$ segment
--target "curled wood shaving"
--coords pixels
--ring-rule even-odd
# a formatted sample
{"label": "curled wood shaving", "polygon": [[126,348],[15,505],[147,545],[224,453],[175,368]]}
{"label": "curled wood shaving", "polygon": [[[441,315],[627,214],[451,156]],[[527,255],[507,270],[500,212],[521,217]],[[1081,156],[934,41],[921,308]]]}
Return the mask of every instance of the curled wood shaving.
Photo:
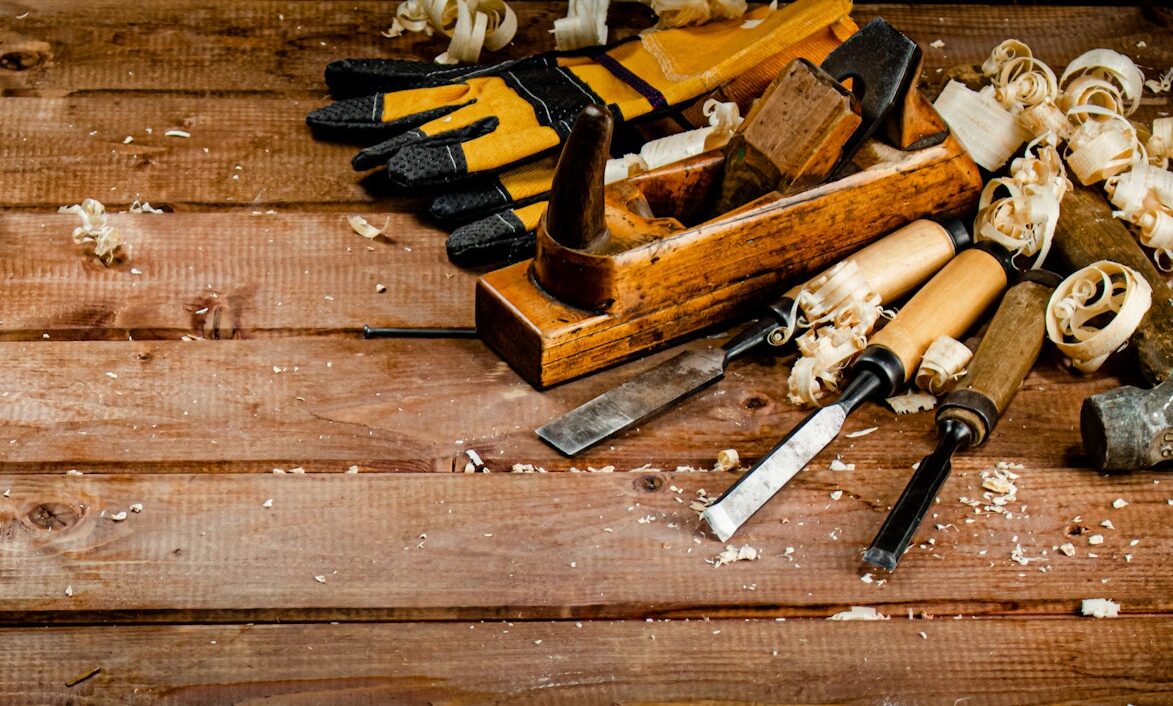
{"label": "curled wood shaving", "polygon": [[75,244],[92,244],[94,253],[104,265],[112,264],[123,244],[123,239],[118,230],[107,224],[107,215],[104,205],[95,199],[87,198],[80,204],[60,207],[58,213],[72,213],[78,215],[82,224],[73,230],[72,237]]}
{"label": "curled wood shaving", "polygon": [[989,240],[998,243],[1017,255],[1036,256],[1031,268],[1040,267],[1049,250],[1059,215],[1059,203],[1049,187],[1031,183],[1023,184],[1011,178],[994,178],[987,183],[979,199],[979,209],[974,225],[975,241]]}
{"label": "curled wood shaving", "polygon": [[502,0],[407,0],[399,5],[391,29],[382,34],[388,37],[396,37],[406,31],[423,32],[430,36],[437,31],[451,38],[448,50],[436,58],[436,63],[449,64],[478,62],[482,48],[494,51],[503,47],[512,40],[517,30],[517,19],[513,10]]}
{"label": "curled wood shaving", "polygon": [[[657,29],[661,29],[703,24],[710,21],[740,17],[747,11],[747,0],[637,0],[649,6],[658,16]],[[771,5],[771,9],[776,9],[776,0]]]}
{"label": "curled wood shaving", "polygon": [[630,154],[608,160],[605,172],[605,183],[611,183],[724,146],[743,121],[737,104],[733,102],[722,102],[709,98],[701,109],[710,122],[708,126],[687,131],[648,142],[641,149],[639,155]]}
{"label": "curled wood shaving", "polygon": [[1145,143],[1148,154],[1149,163],[1163,169],[1168,167],[1169,162],[1173,157],[1173,117],[1166,117],[1153,120],[1150,139]]}
{"label": "curled wood shaving", "polygon": [[555,20],[553,30],[556,50],[563,51],[606,44],[608,31],[606,20],[609,0],[570,0],[566,17]]}
{"label": "curled wood shaving", "polygon": [[977,164],[990,171],[994,171],[1001,167],[1019,147],[1031,137],[1016,119],[1015,115],[1003,107],[994,97],[992,87],[978,93],[955,81],[949,81],[934,103],[936,110],[949,125],[953,133]]}
{"label": "curled wood shaving", "polygon": [[952,387],[954,383],[964,375],[965,369],[974,354],[962,343],[948,336],[941,336],[932,342],[924,355],[915,377],[916,386],[935,395],[942,394]]}
{"label": "curled wood shaving", "polygon": [[792,325],[780,331],[770,342],[776,346],[790,339],[798,327],[811,329],[795,340],[801,357],[793,364],[788,381],[789,398],[792,402],[809,405],[816,404],[828,390],[837,390],[843,370],[853,357],[866,347],[868,336],[883,313],[880,298],[852,258],[841,262],[817,278],[806,284],[796,297],[791,317]]}
{"label": "curled wood shaving", "polygon": [[1029,47],[1024,43],[1015,39],[1007,39],[994,48],[989,56],[983,63],[981,67],[982,73],[987,76],[994,76],[1000,73],[1002,66],[1015,59],[1022,58],[1031,58],[1033,54]]}
{"label": "curled wood shaving", "polygon": [[[1107,84],[1116,89],[1116,94],[1129,102],[1126,106],[1121,106],[1124,115],[1129,115],[1139,106],[1144,79],[1143,74],[1133,61],[1124,55],[1109,49],[1093,49],[1079,56],[1066,67],[1059,82],[1067,99],[1073,101],[1069,107],[1083,105],[1098,105],[1098,103],[1082,100],[1072,89],[1078,84],[1098,87],[1090,94],[1093,100],[1106,100],[1107,96],[1102,91],[1102,84]],[[1097,83],[1087,82],[1088,78],[1095,79]],[[1087,91],[1085,87],[1079,91]]]}
{"label": "curled wood shaving", "polygon": [[1135,165],[1130,171],[1106,180],[1105,187],[1116,210],[1112,214],[1133,224],[1138,238],[1142,244],[1157,251],[1157,264],[1168,263],[1173,252],[1173,172],[1161,167],[1143,163]]}
{"label": "curled wood shaving", "polygon": [[1086,112],[1106,115],[1108,119],[1104,121],[1089,121],[1082,123],[1069,140],[1065,156],[1069,167],[1082,184],[1089,185],[1128,170],[1135,163],[1147,161],[1147,156],[1132,124],[1122,116],[1087,107]]}
{"label": "curled wood shaving", "polygon": [[994,97],[1004,107],[1013,112],[1018,112],[1028,107],[1055,100],[1059,97],[1058,83],[1053,72],[1045,63],[1028,56],[1012,58],[1004,63],[996,75],[992,77],[991,83],[995,88]]}
{"label": "curled wood shaving", "polygon": [[1026,108],[1015,115],[1017,123],[1029,134],[1036,137],[1045,136],[1049,134],[1060,140],[1065,141],[1069,139],[1075,128],[1068,119],[1066,114],[1058,107],[1054,100],[1045,100],[1040,103]]}
{"label": "curled wood shaving", "polygon": [[1099,261],[1079,270],[1063,281],[1053,294],[1048,304],[1046,316],[1046,328],[1048,337],[1064,355],[1071,359],[1073,366],[1082,372],[1092,372],[1098,369],[1110,354],[1122,346],[1136,329],[1151,303],[1151,288],[1147,281],[1132,269],[1111,261]]}
{"label": "curled wood shaving", "polygon": [[388,217],[382,227],[376,227],[361,216],[355,215],[349,215],[347,218],[349,224],[354,231],[361,236],[368,239],[373,239],[385,233],[391,222],[390,216]]}
{"label": "curled wood shaving", "polygon": [[741,464],[738,452],[734,449],[730,448],[718,452],[713,471],[721,472],[732,470],[738,468]]}
{"label": "curled wood shaving", "polygon": [[1173,87],[1173,68],[1171,68],[1163,74],[1157,79],[1152,79],[1144,81],[1144,86],[1155,94],[1167,92]]}

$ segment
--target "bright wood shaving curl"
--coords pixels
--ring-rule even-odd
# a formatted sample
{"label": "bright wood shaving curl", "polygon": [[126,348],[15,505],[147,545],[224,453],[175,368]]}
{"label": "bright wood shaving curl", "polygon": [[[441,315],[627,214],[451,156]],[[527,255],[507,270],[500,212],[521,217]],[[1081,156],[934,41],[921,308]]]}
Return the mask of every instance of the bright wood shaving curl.
{"label": "bright wood shaving curl", "polygon": [[424,32],[430,37],[436,30],[451,38],[449,49],[434,60],[440,64],[475,63],[479,60],[482,48],[492,51],[502,48],[512,40],[517,30],[517,19],[513,10],[502,0],[406,0],[397,7],[397,15],[390,29],[382,35],[395,38],[404,32]]}
{"label": "bright wood shaving curl", "polygon": [[1032,136],[1016,120],[1016,116],[1003,107],[994,97],[994,89],[989,87],[981,92],[975,92],[959,82],[949,81],[934,103],[935,109],[948,124],[952,132],[976,163],[989,171],[995,171],[1002,166],[1019,147]]}
{"label": "bright wood shaving curl", "polygon": [[810,329],[795,341],[801,357],[793,364],[788,381],[789,398],[793,403],[814,405],[830,390],[837,390],[843,370],[853,357],[866,347],[868,336],[883,313],[881,299],[852,258],[841,262],[803,287],[796,297],[791,316],[792,325],[778,334],[782,343],[790,339],[798,327]]}
{"label": "bright wood shaving curl", "polygon": [[1163,74],[1157,79],[1152,79],[1144,81],[1144,86],[1155,94],[1167,92],[1173,87],[1173,68],[1171,68]]}
{"label": "bright wood shaving curl", "polygon": [[1115,209],[1113,215],[1133,224],[1140,243],[1159,252],[1158,263],[1168,262],[1173,252],[1173,172],[1161,167],[1143,163],[1136,165],[1129,171],[1107,180],[1105,188]]}
{"label": "bright wood shaving curl", "polygon": [[710,125],[651,141],[645,144],[638,155],[630,154],[608,160],[605,171],[604,183],[611,183],[724,146],[744,120],[735,102],[720,102],[709,98],[702,107],[703,113],[709,119]]}
{"label": "bright wood shaving curl", "polygon": [[1055,101],[1059,96],[1059,89],[1057,80],[1052,70],[1044,63],[1032,57],[1024,56],[1011,59],[1003,64],[991,82],[995,89],[994,98],[1004,107],[1014,112],[1049,101]]}
{"label": "bright wood shaving curl", "polygon": [[947,391],[964,375],[966,367],[974,355],[962,342],[947,336],[941,336],[932,342],[923,357],[914,379],[916,386],[935,395],[940,395]]}
{"label": "bright wood shaving curl", "polygon": [[[747,7],[747,0],[636,0],[651,7],[658,17],[657,29],[661,29],[703,24],[711,21],[736,18],[745,14]],[[776,8],[776,0],[771,5],[771,9]]]}
{"label": "bright wood shaving curl", "polygon": [[1010,166],[1011,177],[990,179],[979,198],[978,211],[974,226],[975,241],[991,240],[1005,247],[1016,255],[1036,256],[1031,268],[1040,267],[1049,251],[1058,220],[1061,198],[1072,188],[1057,150],[1047,141],[1036,140],[1027,146],[1023,157],[1016,159]]}
{"label": "bright wood shaving curl", "polygon": [[123,244],[122,236],[117,229],[107,224],[107,214],[104,205],[95,199],[87,198],[80,204],[60,207],[58,213],[72,213],[78,215],[82,223],[72,231],[72,238],[75,244],[92,244],[94,253],[102,263],[108,266],[112,264]]}
{"label": "bright wood shaving curl", "polygon": [[1125,171],[1138,162],[1148,160],[1144,148],[1140,143],[1135,129],[1127,119],[1122,116],[1087,107],[1086,112],[1108,116],[1106,121],[1086,121],[1079,126],[1068,142],[1065,155],[1068,166],[1083,185],[1093,184]]}
{"label": "bright wood shaving curl", "polygon": [[566,51],[589,46],[604,45],[607,40],[608,31],[606,20],[609,0],[570,0],[566,17],[555,20],[554,27],[550,32],[554,34],[556,50]]}
{"label": "bright wood shaving curl", "polygon": [[1163,169],[1168,167],[1170,161],[1173,157],[1173,117],[1165,117],[1153,120],[1150,139],[1146,143],[1149,163]]}
{"label": "bright wood shaving curl", "polygon": [[1120,105],[1124,116],[1133,113],[1139,105],[1144,81],[1143,74],[1130,58],[1113,50],[1100,48],[1088,51],[1076,58],[1066,67],[1059,82],[1064,91],[1065,100],[1072,101],[1066,109],[1082,105],[1102,105],[1097,101],[1109,99],[1104,84],[1115,88],[1115,95],[1127,101],[1127,105]]}
{"label": "bright wood shaving curl", "polygon": [[[1046,329],[1048,337],[1064,355],[1071,359],[1073,367],[1084,373],[1096,371],[1110,354],[1124,345],[1135,330],[1151,304],[1151,288],[1147,281],[1132,269],[1111,261],[1098,261],[1076,272],[1063,281],[1049,300],[1046,316]],[[1102,323],[1110,315],[1110,321]]]}
{"label": "bright wood shaving curl", "polygon": [[1013,39],[1007,39],[994,48],[989,56],[983,63],[981,67],[983,75],[992,76],[997,75],[1005,64],[1015,59],[1032,57],[1033,53],[1027,45],[1019,40]]}
{"label": "bright wood shaving curl", "polygon": [[936,406],[936,398],[934,395],[922,392],[909,392],[905,394],[888,398],[885,401],[896,414],[901,415],[931,410]]}

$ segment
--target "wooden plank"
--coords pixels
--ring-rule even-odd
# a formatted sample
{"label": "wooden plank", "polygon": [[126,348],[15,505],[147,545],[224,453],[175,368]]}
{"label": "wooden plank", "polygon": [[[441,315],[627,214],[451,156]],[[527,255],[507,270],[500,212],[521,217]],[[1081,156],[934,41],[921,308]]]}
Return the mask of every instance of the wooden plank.
{"label": "wooden plank", "polygon": [[[196,99],[153,96],[149,98],[6,98],[0,101],[0,178],[7,186],[3,199],[6,206],[50,210],[94,196],[114,210],[141,198],[167,210],[205,209],[213,204],[245,210],[288,209],[288,204],[328,204],[334,210],[349,210],[366,203],[366,210],[403,209],[408,202],[389,198],[387,181],[377,173],[364,183],[348,164],[355,147],[312,140],[303,116],[322,101],[245,98]],[[167,137],[164,132],[175,129],[187,131],[191,138]]]}
{"label": "wooden plank", "polygon": [[[37,705],[266,703],[278,705],[424,703],[723,703],[870,703],[935,704],[961,702],[991,704],[1061,703],[1140,704],[1166,702],[1173,693],[1168,647],[1173,641],[1173,621],[1166,617],[1111,620],[894,621],[879,623],[829,623],[818,621],[596,622],[358,625],[259,625],[126,627],[4,630],[5,650],[0,655],[0,696],[10,706]],[[99,667],[101,672],[70,688],[64,684]],[[672,665],[691,665],[686,675]]]}
{"label": "wooden plank", "polygon": [[[1023,468],[1012,518],[992,513],[977,515],[957,497],[981,497],[980,477],[971,463],[961,463],[941,494],[941,503],[891,580],[866,582],[860,556],[904,480],[908,469],[872,466],[852,474],[814,469],[795,481],[748,524],[734,542],[758,548],[762,558],[715,568],[709,563],[724,547],[705,532],[688,503],[702,489],[714,497],[734,475],[694,473],[534,474],[82,475],[7,475],[0,479],[0,559],[0,623],[164,622],[693,617],[825,617],[852,605],[873,605],[898,615],[1073,615],[1084,598],[1105,597],[1118,601],[1126,615],[1173,610],[1173,529],[1167,521],[1169,488],[1155,472],[1092,481],[1083,470]],[[1017,545],[1033,561],[1023,566],[1010,559]],[[1073,542],[1076,556],[1063,556],[1054,547]],[[1102,544],[1089,545],[1092,533],[1104,536]],[[1112,508],[1116,497],[1127,499],[1127,507]]]}
{"label": "wooden plank", "polygon": [[0,338],[25,340],[103,338],[178,338],[184,334],[202,338],[248,338],[279,334],[359,334],[363,325],[448,328],[473,326],[472,298],[475,274],[447,263],[443,236],[421,226],[407,214],[364,214],[374,224],[389,222],[389,236],[369,241],[355,234],[342,214],[259,215],[217,214],[112,215],[109,222],[123,234],[129,258],[107,268],[73,242],[70,235],[79,222],[75,215],[0,214],[0,293]]}
{"label": "wooden plank", "polygon": [[[79,13],[76,0],[0,1],[0,17],[28,16],[8,22],[9,41],[47,42],[53,51],[50,60],[22,71],[0,69],[0,89],[10,94],[50,96],[113,91],[252,93],[304,97],[321,95],[323,66],[330,60],[345,57],[399,57],[428,59],[444,50],[447,40],[408,34],[391,41],[378,34],[389,25],[393,12],[380,0],[309,2],[234,2],[230,0],[146,0],[136,3],[132,13],[119,0],[95,0]],[[998,41],[1012,36],[1028,43],[1040,57],[1058,68],[1093,46],[1113,48],[1137,59],[1147,74],[1165,70],[1173,60],[1168,28],[1154,9],[1135,7],[1095,7],[857,4],[852,15],[862,23],[879,14],[920,43],[926,52],[926,72],[929,78],[958,64],[980,62]],[[548,31],[566,9],[560,3],[514,2],[520,22],[516,40],[500,52],[484,54],[485,61],[503,60],[554,48]],[[652,24],[652,15],[645,8],[620,3],[609,9],[611,39],[621,38]],[[945,43],[940,49],[928,46],[939,39]]]}
{"label": "wooden plank", "polygon": [[[762,455],[806,413],[785,399],[784,365],[763,355],[734,364],[723,381],[636,429],[568,461],[541,442],[532,430],[673,353],[715,343],[702,340],[538,394],[477,340],[383,341],[293,338],[219,341],[22,342],[0,343],[8,375],[0,387],[0,466],[22,471],[78,469],[94,470],[133,459],[149,472],[184,471],[215,463],[227,469],[268,471],[272,466],[298,465],[317,470],[340,470],[355,462],[383,470],[450,470],[466,448],[474,448],[498,470],[514,463],[536,463],[552,470],[612,465],[622,470],[647,464],[671,470],[678,465],[710,466],[718,450],[734,447],[748,460]],[[988,444],[968,454],[979,464],[1009,459],[1040,468],[1081,466],[1078,415],[1082,398],[1120,384],[1106,375],[1078,379],[1047,361],[1038,365]],[[930,412],[898,418],[884,406],[868,403],[849,419],[845,432],[879,426],[883,433],[835,440],[816,463],[842,455],[847,462],[908,468],[932,448],[935,436]]]}

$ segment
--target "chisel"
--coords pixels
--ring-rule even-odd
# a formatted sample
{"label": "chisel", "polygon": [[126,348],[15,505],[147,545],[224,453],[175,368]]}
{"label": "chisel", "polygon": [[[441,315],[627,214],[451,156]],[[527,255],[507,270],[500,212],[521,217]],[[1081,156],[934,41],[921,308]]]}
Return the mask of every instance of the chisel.
{"label": "chisel", "polygon": [[931,342],[941,336],[960,337],[996,299],[1005,288],[1013,272],[1008,251],[994,244],[983,242],[955,257],[907,302],[895,318],[873,337],[852,366],[853,376],[835,403],[813,412],[710,506],[702,514],[718,539],[727,540],[786,483],[837,436],[847,416],[867,399],[890,397],[898,387],[910,379]]}
{"label": "chisel", "polygon": [[[600,395],[535,431],[539,436],[564,454],[572,456],[594,444],[636,424],[722,378],[729,362],[763,343],[782,345],[781,332],[790,329],[795,298],[801,289],[800,284],[767,308],[768,314],[719,348],[681,353],[619,386]],[[949,219],[938,222],[923,219],[915,221],[862,249],[851,256],[868,282],[885,303],[895,301],[928,279],[958,253],[971,245],[970,236],[960,221]]]}
{"label": "chisel", "polygon": [[1061,279],[1057,274],[1043,270],[1032,270],[1024,275],[1005,295],[959,386],[945,397],[935,416],[939,439],[935,450],[922,460],[864,556],[864,562],[893,571],[950,472],[952,455],[959,449],[975,447],[985,442],[1040,353],[1045,335],[1045,314],[1048,301]]}

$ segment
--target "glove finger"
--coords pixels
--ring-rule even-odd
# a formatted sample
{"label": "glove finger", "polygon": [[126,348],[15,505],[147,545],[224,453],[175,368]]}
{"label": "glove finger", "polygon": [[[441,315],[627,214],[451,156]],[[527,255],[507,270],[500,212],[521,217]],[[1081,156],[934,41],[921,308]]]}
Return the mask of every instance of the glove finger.
{"label": "glove finger", "polygon": [[475,178],[461,184],[459,189],[441,194],[431,201],[429,209],[434,218],[467,221],[487,213],[508,207],[513,209],[544,199],[549,191],[553,178],[557,156],[552,156],[498,175],[489,175]]}
{"label": "glove finger", "polygon": [[408,146],[424,145],[441,146],[470,140],[493,131],[497,128],[499,121],[496,117],[487,117],[466,126],[434,135],[429,135],[421,129],[412,130],[362,150],[352,159],[352,168],[360,171],[386,165],[399,151]]}
{"label": "glove finger", "polygon": [[535,239],[533,232],[547,204],[543,201],[512,211],[502,211],[483,219],[455,229],[448,238],[446,249],[450,261],[461,266],[473,266],[517,261],[533,256]]}
{"label": "glove finger", "polygon": [[388,94],[377,94],[342,100],[315,110],[307,115],[306,121],[317,137],[347,141],[374,141],[385,139],[387,135],[403,132],[442,118],[476,102],[476,87],[464,83],[432,89],[418,89]]}
{"label": "glove finger", "polygon": [[388,174],[393,181],[406,186],[425,186],[450,183],[474,174],[488,173],[522,162],[559,145],[561,139],[552,128],[540,126],[517,130],[496,130],[467,141],[449,144],[436,144],[429,141],[405,146],[397,151],[388,161]]}

